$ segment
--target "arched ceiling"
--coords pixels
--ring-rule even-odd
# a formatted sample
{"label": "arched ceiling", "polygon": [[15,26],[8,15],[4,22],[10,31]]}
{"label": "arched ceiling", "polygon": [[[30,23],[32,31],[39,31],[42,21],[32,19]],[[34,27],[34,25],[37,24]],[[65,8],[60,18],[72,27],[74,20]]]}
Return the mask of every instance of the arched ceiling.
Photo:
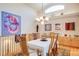
{"label": "arched ceiling", "polygon": [[[65,14],[78,13],[79,11],[79,3],[43,3],[43,9],[45,10],[50,7],[56,5],[64,5],[64,10],[53,12],[46,15],[49,15],[54,16],[61,15],[61,13]],[[32,8],[37,12],[37,13],[39,17],[42,13],[42,3],[26,3],[24,4]]]}

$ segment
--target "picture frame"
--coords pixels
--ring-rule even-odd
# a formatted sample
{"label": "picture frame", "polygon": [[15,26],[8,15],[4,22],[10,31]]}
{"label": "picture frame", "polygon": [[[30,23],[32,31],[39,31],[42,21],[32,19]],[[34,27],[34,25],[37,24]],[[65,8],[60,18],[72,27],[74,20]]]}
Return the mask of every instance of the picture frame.
{"label": "picture frame", "polygon": [[1,26],[2,24],[1,28],[2,32],[1,30],[1,35],[3,36],[16,34],[20,34],[21,32],[21,16],[11,13],[5,11],[1,11],[1,20],[2,18],[1,22],[2,20]]}
{"label": "picture frame", "polygon": [[45,31],[51,31],[52,29],[52,24],[45,24]]}
{"label": "picture frame", "polygon": [[61,30],[60,24],[58,23],[56,23],[55,26],[55,30]]}
{"label": "picture frame", "polygon": [[75,22],[67,22],[69,23],[65,23],[65,30],[75,30]]}

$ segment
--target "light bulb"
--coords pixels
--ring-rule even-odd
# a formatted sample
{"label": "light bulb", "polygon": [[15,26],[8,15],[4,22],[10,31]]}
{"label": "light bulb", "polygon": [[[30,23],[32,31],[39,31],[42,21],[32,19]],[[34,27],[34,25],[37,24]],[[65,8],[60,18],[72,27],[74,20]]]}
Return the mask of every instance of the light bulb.
{"label": "light bulb", "polygon": [[43,16],[41,16],[40,19],[43,19]]}
{"label": "light bulb", "polygon": [[42,26],[44,23],[44,21],[41,21]]}
{"label": "light bulb", "polygon": [[50,19],[47,17],[44,19],[47,21]]}
{"label": "light bulb", "polygon": [[40,19],[38,18],[35,19],[38,21],[40,21]]}

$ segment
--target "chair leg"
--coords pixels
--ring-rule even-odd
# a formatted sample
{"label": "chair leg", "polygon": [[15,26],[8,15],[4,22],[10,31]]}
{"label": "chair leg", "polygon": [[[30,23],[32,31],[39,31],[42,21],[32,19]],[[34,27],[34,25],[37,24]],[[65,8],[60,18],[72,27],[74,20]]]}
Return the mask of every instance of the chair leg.
{"label": "chair leg", "polygon": [[42,56],[41,52],[38,48],[37,50],[37,54],[38,56]]}
{"label": "chair leg", "polygon": [[58,52],[56,48],[53,48],[52,50],[52,54],[53,56],[57,56],[58,54]]}

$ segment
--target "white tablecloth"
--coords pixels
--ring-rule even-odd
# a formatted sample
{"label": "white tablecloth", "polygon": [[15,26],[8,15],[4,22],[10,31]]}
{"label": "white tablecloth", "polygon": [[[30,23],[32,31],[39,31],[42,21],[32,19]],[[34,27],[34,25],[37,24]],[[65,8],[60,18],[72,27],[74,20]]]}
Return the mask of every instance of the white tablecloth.
{"label": "white tablecloth", "polygon": [[45,39],[48,41],[39,41],[42,39],[33,40],[28,42],[28,46],[31,48],[36,49],[42,49],[43,51],[42,50],[43,54],[43,55],[47,55],[45,54],[48,53],[49,46],[51,39],[49,38]]}

